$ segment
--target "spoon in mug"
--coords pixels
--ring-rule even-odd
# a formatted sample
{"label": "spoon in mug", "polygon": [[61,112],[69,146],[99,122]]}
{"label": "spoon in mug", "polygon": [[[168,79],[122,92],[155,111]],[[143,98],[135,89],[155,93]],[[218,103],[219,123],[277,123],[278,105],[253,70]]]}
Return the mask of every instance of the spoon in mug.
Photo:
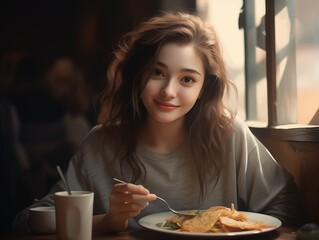
{"label": "spoon in mug", "polygon": [[[156,198],[164,202],[167,206],[170,211],[177,215],[182,216],[193,217],[197,215],[196,213],[183,212],[175,210],[171,208],[167,201],[162,198],[158,196],[156,196]],[[119,179],[115,178],[112,179],[115,181],[121,183],[127,184],[127,183]]]}
{"label": "spoon in mug", "polygon": [[62,180],[66,188],[69,195],[72,195],[70,188],[64,176],[60,167],[61,166],[57,166],[57,169]]}

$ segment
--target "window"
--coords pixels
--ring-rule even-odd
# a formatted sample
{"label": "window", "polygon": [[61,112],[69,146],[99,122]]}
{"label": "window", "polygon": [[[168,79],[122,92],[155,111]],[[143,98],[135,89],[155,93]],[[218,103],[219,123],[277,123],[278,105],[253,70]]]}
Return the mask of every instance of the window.
{"label": "window", "polygon": [[[216,0],[197,0],[198,13],[212,23],[220,39],[226,64],[230,77],[238,87],[239,93],[239,115],[248,121],[255,121],[265,123],[261,126],[275,127],[284,126],[305,127],[304,125],[319,124],[319,120],[315,120],[315,116],[319,114],[319,20],[316,16],[319,9],[319,0],[287,0],[265,1],[248,0],[238,1],[226,0],[222,1]],[[266,21],[272,18],[266,18],[266,14],[273,14],[273,25],[272,32],[265,28],[272,24]],[[270,94],[269,84],[273,84],[274,92]],[[273,38],[274,42],[272,47],[270,43],[269,38]],[[271,70],[271,56],[274,62]],[[266,42],[266,29],[268,33],[268,39]],[[273,47],[274,55],[270,54]]]}

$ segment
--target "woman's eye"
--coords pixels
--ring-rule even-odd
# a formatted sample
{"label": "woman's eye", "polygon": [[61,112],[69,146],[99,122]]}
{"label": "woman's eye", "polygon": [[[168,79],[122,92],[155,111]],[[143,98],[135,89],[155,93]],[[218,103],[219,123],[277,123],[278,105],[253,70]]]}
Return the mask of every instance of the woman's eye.
{"label": "woman's eye", "polygon": [[194,82],[193,78],[189,77],[185,77],[181,80],[184,82],[189,84]]}
{"label": "woman's eye", "polygon": [[164,76],[163,72],[158,69],[155,69],[154,71],[154,75],[157,76],[164,77]]}

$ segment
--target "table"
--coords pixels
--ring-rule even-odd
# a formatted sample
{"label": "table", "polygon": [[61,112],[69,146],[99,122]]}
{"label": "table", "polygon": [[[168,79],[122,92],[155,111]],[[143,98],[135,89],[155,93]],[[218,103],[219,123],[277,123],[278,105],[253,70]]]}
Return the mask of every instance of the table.
{"label": "table", "polygon": [[[199,238],[180,236],[156,232],[154,231],[144,229],[132,230],[119,233],[94,234],[92,240],[165,240],[179,240],[186,239],[191,240],[202,239],[212,239],[210,238],[205,238],[197,237]],[[224,238],[218,238],[221,239],[244,240],[294,240],[294,234],[297,229],[283,226],[273,231],[255,235],[251,235],[238,237]],[[52,234],[50,235],[46,235],[24,234],[22,235],[18,234],[11,234],[0,239],[7,240],[56,240],[56,235]]]}

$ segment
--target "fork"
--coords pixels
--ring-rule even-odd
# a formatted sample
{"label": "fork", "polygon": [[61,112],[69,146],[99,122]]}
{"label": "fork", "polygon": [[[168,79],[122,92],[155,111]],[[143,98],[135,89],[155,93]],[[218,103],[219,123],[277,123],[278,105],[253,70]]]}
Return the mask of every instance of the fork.
{"label": "fork", "polygon": [[[192,213],[181,211],[173,210],[175,209],[171,208],[167,201],[162,198],[158,196],[156,196],[156,199],[158,199],[165,203],[170,211],[177,215],[182,216],[193,217],[197,215],[196,213]],[[116,178],[113,178],[114,181],[121,183],[127,184],[127,182],[121,180]]]}

